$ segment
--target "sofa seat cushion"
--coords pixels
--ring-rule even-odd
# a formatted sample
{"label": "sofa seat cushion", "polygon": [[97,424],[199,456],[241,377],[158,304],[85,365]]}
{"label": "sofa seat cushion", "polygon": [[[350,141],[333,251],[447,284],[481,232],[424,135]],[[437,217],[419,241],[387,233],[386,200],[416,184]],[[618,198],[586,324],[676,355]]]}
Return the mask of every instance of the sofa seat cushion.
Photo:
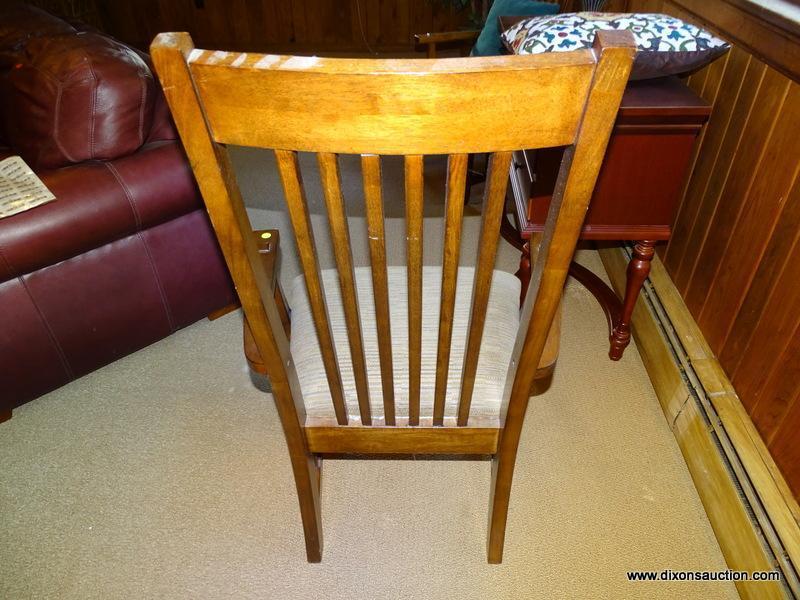
{"label": "sofa seat cushion", "polygon": [[61,261],[188,213],[202,206],[191,171],[178,142],[162,142],[147,146],[135,154],[110,162],[89,162],[71,167],[37,173],[56,197],[55,201],[0,220],[0,282]]}
{"label": "sofa seat cushion", "polygon": [[[510,273],[494,271],[472,402],[471,416],[493,418],[498,416],[507,371],[519,323],[520,281]],[[290,348],[297,372],[308,418],[323,421],[335,417],[304,281],[302,274],[294,280],[291,291],[292,329]],[[388,273],[396,417],[401,421],[408,416],[408,332],[407,277],[405,267],[388,267]],[[431,417],[435,382],[441,283],[441,267],[423,267],[422,343],[420,413],[422,418]],[[370,268],[356,268],[355,273],[373,419],[379,423],[383,416],[382,394],[375,313]],[[458,272],[455,310],[445,410],[445,418],[456,416],[468,326],[474,268],[461,267]],[[337,271],[323,269],[322,277],[333,337],[339,363],[349,418],[354,422],[360,422],[357,398]]]}

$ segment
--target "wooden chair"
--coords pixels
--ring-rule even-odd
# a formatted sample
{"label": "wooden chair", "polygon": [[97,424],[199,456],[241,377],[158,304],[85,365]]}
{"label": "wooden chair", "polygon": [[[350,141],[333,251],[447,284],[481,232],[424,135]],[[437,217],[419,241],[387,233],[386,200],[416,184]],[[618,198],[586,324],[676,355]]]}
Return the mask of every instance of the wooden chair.
{"label": "wooden chair", "polygon": [[[488,562],[501,562],[514,465],[529,394],[564,282],[633,58],[633,41],[628,33],[600,32],[592,50],[527,57],[425,60],[330,59],[216,52],[194,49],[188,33],[160,33],[151,46],[152,56],[234,282],[256,347],[267,368],[288,447],[299,497],[308,561],[321,561],[320,481],[323,456],[330,454],[428,454],[492,456],[492,474],[488,537]],[[524,307],[520,310],[492,311],[498,273],[493,270],[512,150],[568,145]],[[252,231],[225,147],[230,144],[274,149],[304,274],[297,284],[307,289],[306,325],[301,324],[294,307],[291,341],[263,254],[263,236]],[[423,158],[424,154],[449,154],[443,256],[438,278],[422,267]],[[379,155],[405,155],[407,268],[387,268]],[[354,270],[336,153],[362,154],[371,268],[366,273]],[[467,153],[491,153],[476,266],[468,275],[458,269]],[[337,270],[321,274],[297,159],[297,151],[317,152]],[[482,380],[480,355],[497,322],[487,323],[487,313],[517,324],[515,340],[507,340],[500,381]],[[308,353],[297,346],[310,338],[316,348],[328,407],[321,409],[319,388],[310,390]],[[375,324],[370,332],[363,318],[373,308],[364,295],[374,300]],[[465,350],[458,356],[454,331],[461,331]],[[409,363],[399,368],[392,354],[407,353]],[[473,390],[493,388],[495,397],[473,396]],[[458,280],[472,279],[464,300]],[[402,315],[391,309],[404,298],[408,301]],[[436,369],[422,369],[426,351]],[[370,364],[378,385],[370,388]],[[427,310],[431,296],[440,311]],[[372,335],[377,348],[366,347]]]}
{"label": "wooden chair", "polygon": [[[413,37],[416,45],[425,48],[426,58],[437,58],[439,50],[443,47],[457,50],[461,56],[468,56],[481,33],[481,29],[470,29],[468,30],[461,30],[438,32],[431,32],[414,34]],[[524,16],[500,15],[498,19],[500,31],[503,31],[521,20],[529,17]],[[560,12],[570,12],[564,5],[570,3],[563,0],[559,2],[549,2],[549,0],[540,0],[540,1],[560,5]]]}

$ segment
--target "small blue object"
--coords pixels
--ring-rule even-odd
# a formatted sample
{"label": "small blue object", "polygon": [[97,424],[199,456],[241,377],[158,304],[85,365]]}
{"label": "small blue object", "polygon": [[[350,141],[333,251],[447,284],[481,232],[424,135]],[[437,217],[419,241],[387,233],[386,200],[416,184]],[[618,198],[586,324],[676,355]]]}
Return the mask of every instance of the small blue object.
{"label": "small blue object", "polygon": [[489,10],[485,24],[472,51],[472,56],[492,56],[504,54],[504,47],[501,40],[498,19],[502,16],[535,16],[557,14],[559,10],[559,5],[555,3],[532,0],[495,0]]}

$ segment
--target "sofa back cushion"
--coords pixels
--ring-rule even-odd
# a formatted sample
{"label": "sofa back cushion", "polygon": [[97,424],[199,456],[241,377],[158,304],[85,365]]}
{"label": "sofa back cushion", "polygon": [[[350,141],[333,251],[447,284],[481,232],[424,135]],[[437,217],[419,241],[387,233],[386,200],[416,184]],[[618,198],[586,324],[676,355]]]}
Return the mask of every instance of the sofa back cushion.
{"label": "sofa back cushion", "polygon": [[17,62],[2,76],[2,118],[6,142],[35,170],[56,168],[93,159],[102,160],[114,159],[134,152],[145,142],[151,130],[156,87],[152,73],[143,59],[135,52],[123,44],[96,32],[82,31],[69,34],[32,37],[16,55]]}

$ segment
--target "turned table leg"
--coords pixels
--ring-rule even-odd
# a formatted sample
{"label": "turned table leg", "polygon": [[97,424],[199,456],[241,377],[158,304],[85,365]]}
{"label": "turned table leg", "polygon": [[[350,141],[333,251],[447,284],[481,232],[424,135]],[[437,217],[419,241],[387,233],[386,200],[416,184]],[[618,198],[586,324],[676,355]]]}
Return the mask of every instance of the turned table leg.
{"label": "turned table leg", "polygon": [[522,245],[519,268],[514,275],[521,281],[520,300],[520,307],[523,303],[529,286],[531,275],[531,264],[530,241],[527,241]]}
{"label": "turned table leg", "polygon": [[623,299],[618,322],[613,327],[609,338],[610,342],[609,358],[613,360],[619,360],[630,341],[630,325],[632,313],[644,281],[648,277],[654,252],[655,241],[646,240],[637,242],[634,246],[632,258],[627,268],[627,277],[625,295]]}

